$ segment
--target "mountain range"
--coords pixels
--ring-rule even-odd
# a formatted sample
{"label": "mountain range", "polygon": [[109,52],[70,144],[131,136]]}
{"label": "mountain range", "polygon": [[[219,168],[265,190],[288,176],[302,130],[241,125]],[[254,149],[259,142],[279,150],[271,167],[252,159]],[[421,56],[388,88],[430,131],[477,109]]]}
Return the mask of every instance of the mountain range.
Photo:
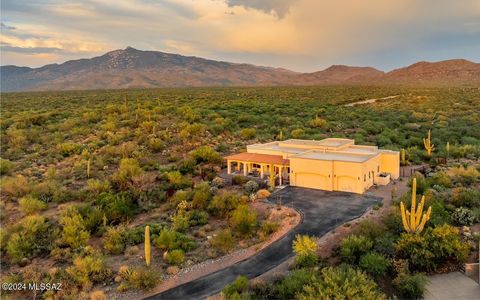
{"label": "mountain range", "polygon": [[71,60],[61,64],[51,64],[37,68],[21,67],[10,65],[0,67],[1,92],[39,90],[74,90],[165,87],[233,86],[274,86],[305,85],[417,85],[436,86],[441,85],[480,86],[480,64],[462,59],[456,59],[437,62],[420,62],[388,72],[384,72],[371,67],[356,67],[340,65],[334,65],[324,70],[311,73],[300,73],[281,68],[276,68],[226,62],[155,51],[143,51],[128,47],[125,49],[115,50],[100,56],[87,59]]}

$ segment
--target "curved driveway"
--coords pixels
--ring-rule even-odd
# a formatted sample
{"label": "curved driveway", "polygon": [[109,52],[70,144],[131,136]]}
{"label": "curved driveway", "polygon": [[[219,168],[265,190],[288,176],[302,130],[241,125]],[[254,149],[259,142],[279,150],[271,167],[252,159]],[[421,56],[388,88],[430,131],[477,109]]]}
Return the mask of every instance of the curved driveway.
{"label": "curved driveway", "polygon": [[293,256],[292,243],[296,234],[306,234],[320,237],[331,230],[348,221],[359,217],[364,214],[369,207],[381,202],[382,198],[341,192],[332,192],[288,186],[272,195],[269,200],[274,203],[280,202],[284,205],[292,206],[304,216],[302,222],[282,238],[253,256],[224,269],[220,270],[153,296],[146,299],[204,299],[221,291],[225,285],[235,280],[237,276],[242,275],[252,279],[270,270]]}

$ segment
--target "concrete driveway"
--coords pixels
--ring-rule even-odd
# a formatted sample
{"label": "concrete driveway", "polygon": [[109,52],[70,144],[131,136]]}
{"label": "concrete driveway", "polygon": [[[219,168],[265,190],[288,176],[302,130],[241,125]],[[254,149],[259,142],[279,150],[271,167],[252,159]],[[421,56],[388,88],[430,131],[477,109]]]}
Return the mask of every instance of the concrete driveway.
{"label": "concrete driveway", "polygon": [[226,268],[189,282],[148,298],[146,299],[202,299],[220,292],[226,284],[234,281],[240,274],[252,279],[264,273],[285,261],[294,255],[292,251],[292,242],[297,234],[307,234],[319,237],[346,222],[359,217],[364,214],[367,209],[381,202],[381,198],[341,192],[330,192],[289,186],[269,196],[269,201],[273,203],[281,202],[281,204],[291,206],[300,212],[303,217],[302,222],[282,238],[252,257]]}

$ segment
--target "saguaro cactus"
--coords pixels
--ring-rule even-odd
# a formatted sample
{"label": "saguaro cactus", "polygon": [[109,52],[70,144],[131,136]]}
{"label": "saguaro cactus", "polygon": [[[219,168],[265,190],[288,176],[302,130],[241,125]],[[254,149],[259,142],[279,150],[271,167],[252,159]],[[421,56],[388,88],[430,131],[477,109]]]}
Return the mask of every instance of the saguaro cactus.
{"label": "saguaro cactus", "polygon": [[428,137],[423,139],[424,146],[427,152],[427,155],[430,157],[435,148],[435,145],[431,143],[431,132],[432,131],[428,130]]}
{"label": "saguaro cactus", "polygon": [[281,130],[278,136],[278,140],[281,141],[283,140],[283,131]]}
{"label": "saguaro cactus", "polygon": [[151,258],[151,254],[150,235],[150,230],[148,224],[145,228],[145,240],[144,244],[145,252],[145,258],[147,267],[151,266],[150,265]]}
{"label": "saguaro cactus", "polygon": [[401,163],[402,165],[406,165],[406,153],[405,149],[401,149]]}
{"label": "saguaro cactus", "polygon": [[270,171],[269,176],[269,181],[270,189],[272,189],[272,191],[275,187],[275,178],[274,165],[272,164],[271,163],[269,167]]}
{"label": "saguaro cactus", "polygon": [[446,144],[446,147],[447,157],[449,157],[450,149],[450,145],[448,141]]}
{"label": "saguaro cactus", "polygon": [[409,233],[418,233],[422,231],[426,222],[430,219],[431,207],[429,207],[427,212],[423,213],[424,204],[425,200],[425,196],[422,196],[421,201],[417,208],[416,201],[416,178],[414,178],[412,184],[412,202],[410,211],[405,210],[403,201],[401,202],[401,206],[402,222],[405,230]]}
{"label": "saguaro cactus", "polygon": [[89,158],[87,161],[87,178],[90,178],[91,162],[91,159]]}

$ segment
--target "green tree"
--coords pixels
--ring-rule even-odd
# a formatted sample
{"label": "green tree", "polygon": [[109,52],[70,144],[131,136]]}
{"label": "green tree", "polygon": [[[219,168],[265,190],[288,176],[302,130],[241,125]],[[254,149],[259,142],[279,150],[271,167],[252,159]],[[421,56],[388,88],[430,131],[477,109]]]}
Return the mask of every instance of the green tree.
{"label": "green tree", "polygon": [[248,207],[249,206],[241,203],[234,211],[230,219],[230,223],[232,227],[242,235],[250,235],[257,225],[257,214]]}

